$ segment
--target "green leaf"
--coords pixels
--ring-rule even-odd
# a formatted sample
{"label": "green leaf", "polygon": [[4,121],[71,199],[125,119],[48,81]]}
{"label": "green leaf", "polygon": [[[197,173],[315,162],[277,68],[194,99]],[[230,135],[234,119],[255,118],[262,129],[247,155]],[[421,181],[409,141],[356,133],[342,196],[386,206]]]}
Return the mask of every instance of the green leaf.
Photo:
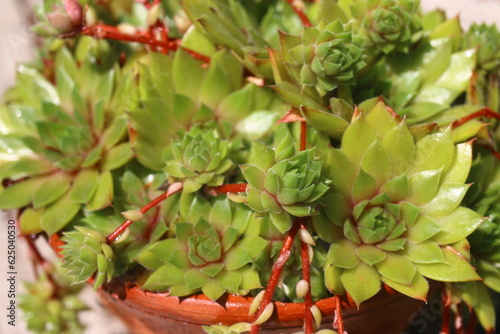
{"label": "green leaf", "polygon": [[182,284],[184,281],[184,271],[181,270],[170,264],[166,264],[155,271],[153,273],[140,288],[153,291],[160,291],[168,289],[169,286],[174,285]]}
{"label": "green leaf", "polygon": [[472,141],[467,142],[456,145],[455,150],[454,158],[449,168],[443,178],[442,183],[464,183],[467,179],[471,167],[472,159]]}
{"label": "green leaf", "polygon": [[378,187],[382,186],[390,178],[392,170],[391,162],[388,155],[379,141],[375,140],[367,149],[361,163],[362,170],[371,176],[375,179]]}
{"label": "green leaf", "polygon": [[381,288],[381,279],[377,270],[363,263],[359,263],[356,267],[349,269],[344,269],[340,277],[341,281],[347,292],[357,304],[358,308],[362,302],[374,296]]}
{"label": "green leaf", "polygon": [[372,245],[361,245],[357,247],[356,251],[359,258],[365,263],[371,266],[372,266],[382,261],[386,258],[386,252]]}
{"label": "green leaf", "polygon": [[99,176],[99,172],[95,169],[82,169],[76,176],[70,191],[70,195],[73,201],[83,204],[87,203],[94,194],[97,188],[98,184]]}
{"label": "green leaf", "polygon": [[264,189],[264,185],[265,175],[263,171],[254,165],[244,165],[240,166],[241,170],[242,170],[243,176],[248,183],[255,189],[259,190],[263,190]]}
{"label": "green leaf", "polygon": [[250,290],[255,289],[263,287],[262,286],[260,281],[259,272],[254,269],[253,270],[251,266],[250,266],[245,267],[240,269],[242,279],[241,280],[241,284],[240,288],[246,290]]}
{"label": "green leaf", "polygon": [[298,108],[305,106],[319,110],[323,110],[326,108],[316,101],[318,100],[302,92],[304,91],[299,87],[289,82],[285,81],[281,81],[270,87],[284,100],[284,101]]}
{"label": "green leaf", "polygon": [[429,290],[429,284],[427,280],[420,274],[416,273],[411,284],[402,284],[391,280],[385,277],[381,277],[382,282],[397,291],[401,293],[410,297],[424,301],[428,300],[427,299],[427,295]]}
{"label": "green leaf", "polygon": [[470,209],[463,207],[459,207],[449,214],[449,215],[436,219],[437,223],[442,230],[432,239],[441,245],[451,244],[466,238],[468,236],[479,227],[479,226],[486,218]]}
{"label": "green leaf", "polygon": [[477,274],[472,266],[451,247],[442,248],[446,263],[416,264],[417,271],[422,275],[431,279],[447,282],[473,281],[482,279]]}
{"label": "green leaf", "polygon": [[346,130],[342,138],[342,144],[341,148],[343,153],[351,160],[354,166],[358,166],[367,150],[376,139],[376,133],[372,129],[366,118],[360,115],[352,122]]}
{"label": "green leaf", "polygon": [[350,241],[344,239],[338,241],[331,244],[327,256],[327,263],[333,265],[337,267],[344,268],[348,269],[356,267],[359,263],[359,259],[357,255],[357,248],[355,244]]}
{"label": "green leaf", "polygon": [[437,191],[440,184],[441,174],[442,176],[441,170],[426,170],[412,174],[409,178],[409,188],[410,192],[405,200],[417,206],[421,206],[427,203],[433,199]]}
{"label": "green leaf", "polygon": [[425,241],[417,243],[411,241],[407,241],[403,253],[411,262],[416,263],[446,263],[441,249],[436,242],[432,241]]}
{"label": "green leaf", "polygon": [[441,231],[440,227],[437,223],[432,217],[425,215],[420,215],[412,226],[408,229],[407,234],[407,239],[413,241],[417,243],[422,242],[429,239]]}
{"label": "green leaf", "polygon": [[426,214],[436,218],[442,217],[447,215],[454,211],[461,202],[467,190],[471,186],[464,184],[448,183],[441,186],[436,195],[431,201],[422,208],[422,214]]}
{"label": "green leaf", "polygon": [[200,288],[204,286],[209,280],[209,279],[210,278],[205,275],[198,269],[193,268],[193,269],[188,270],[184,275],[184,280],[186,284],[186,287],[191,290]]}
{"label": "green leaf", "polygon": [[101,169],[104,170],[113,170],[123,166],[133,158],[134,153],[131,147],[130,143],[126,142],[114,147],[106,153],[102,162]]}
{"label": "green leaf", "polygon": [[417,142],[416,147],[416,154],[414,163],[409,174],[427,170],[446,170],[453,160],[455,149],[450,130],[443,132],[438,132],[424,137]]}
{"label": "green leaf", "polygon": [[241,247],[232,247],[225,255],[224,260],[225,268],[228,270],[236,270],[242,267],[247,264],[252,262],[252,259],[249,254],[247,250]]}
{"label": "green leaf", "polygon": [[35,209],[43,207],[48,205],[52,203],[63,196],[68,190],[70,186],[70,178],[68,175],[61,173],[57,173],[45,178],[44,182],[34,191],[33,196],[33,205]]}
{"label": "green leaf", "polygon": [[[324,167],[326,170],[325,176],[332,180],[331,188],[336,192],[340,193],[346,198],[350,198],[352,194],[352,190],[354,182],[356,178],[356,170],[353,163],[350,160],[342,151],[334,148],[331,148],[328,153],[328,156]],[[340,173],[343,177],[337,177]]]}
{"label": "green leaf", "polygon": [[336,139],[340,139],[347,128],[349,124],[347,121],[337,116],[314,108],[305,106],[302,106],[300,109],[301,113],[308,123],[318,130],[324,132],[332,138]]}
{"label": "green leaf", "polygon": [[362,169],[360,169],[358,175],[355,180],[353,185],[352,192],[352,197],[355,202],[358,203],[364,200],[372,198],[376,194],[377,190],[377,185],[376,180]]}
{"label": "green leaf", "polygon": [[74,202],[71,198],[70,194],[68,193],[46,209],[41,219],[40,224],[44,230],[50,235],[58,232],[64,228],[76,215],[80,210],[80,204]]}
{"label": "green leaf", "polygon": [[[246,137],[254,140],[259,139],[271,131],[276,122],[279,118],[279,114],[274,111],[261,110],[259,111],[254,111],[236,124],[235,128],[238,133],[240,133]],[[236,111],[240,111],[237,108]]]}
{"label": "green leaf", "polygon": [[45,180],[41,176],[36,178],[28,179],[28,180],[19,182],[11,186],[0,191],[0,209],[7,210],[18,209],[22,208],[26,206],[31,203],[32,194],[37,190],[40,185]]}
{"label": "green leaf", "polygon": [[230,83],[223,70],[218,66],[212,62],[210,68],[200,88],[198,99],[203,103],[209,107],[215,110],[225,97],[231,93],[231,87]]}
{"label": "green leaf", "polygon": [[223,295],[226,291],[225,289],[214,280],[210,280],[206,285],[202,287],[202,292],[209,298],[215,301],[216,300]]}
{"label": "green leaf", "polygon": [[468,306],[473,309],[478,318],[479,321],[486,331],[494,331],[496,320],[495,308],[490,293],[485,285],[481,282],[467,282],[459,285],[460,289],[460,295]]}
{"label": "green leaf", "polygon": [[194,100],[198,100],[201,85],[206,74],[206,70],[202,66],[203,62],[194,58],[184,50],[180,49],[175,54],[173,66],[173,79],[176,89],[176,93],[187,96]]}
{"label": "green leaf", "polygon": [[384,260],[376,265],[379,273],[383,276],[389,279],[398,283],[407,285],[411,284],[416,273],[416,268],[408,259],[401,255],[389,252]]}
{"label": "green leaf", "polygon": [[30,235],[30,234],[42,232],[43,230],[40,224],[41,217],[43,216],[45,208],[43,208],[36,210],[32,208],[28,208],[23,211],[19,223],[21,231],[21,234],[26,235]]}
{"label": "green leaf", "polygon": [[99,180],[97,188],[94,195],[91,199],[86,208],[91,211],[94,211],[110,206],[112,202],[114,192],[113,187],[113,182],[112,175],[109,171],[105,171],[99,176]]}
{"label": "green leaf", "polygon": [[398,176],[404,174],[412,164],[414,160],[414,156],[415,146],[413,137],[404,122],[402,122],[396,126],[385,135],[382,140],[382,145],[387,154],[388,154],[391,161],[391,170],[393,176]]}
{"label": "green leaf", "polygon": [[127,119],[124,117],[116,117],[113,121],[109,127],[105,131],[102,136],[101,141],[105,149],[110,149],[116,145],[119,141],[126,137],[127,130]]}
{"label": "green leaf", "polygon": [[230,292],[237,293],[240,288],[240,287],[242,280],[242,276],[240,272],[238,271],[234,271],[224,270],[219,274],[217,275],[215,279],[218,284],[224,288],[230,291]]}

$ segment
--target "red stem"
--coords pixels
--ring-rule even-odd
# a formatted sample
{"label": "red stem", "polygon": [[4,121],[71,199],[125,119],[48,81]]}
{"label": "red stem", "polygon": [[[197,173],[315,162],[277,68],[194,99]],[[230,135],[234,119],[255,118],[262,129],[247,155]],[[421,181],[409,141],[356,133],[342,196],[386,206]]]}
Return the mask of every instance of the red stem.
{"label": "red stem", "polygon": [[444,308],[442,319],[442,324],[440,334],[449,334],[450,332],[450,322],[451,308],[449,302],[446,302]]}
{"label": "red stem", "polygon": [[467,333],[468,334],[473,334],[475,333],[475,329],[477,322],[477,316],[473,309],[471,310],[469,322]]}
{"label": "red stem", "polygon": [[312,25],[308,18],[305,14],[302,9],[298,7],[293,4],[293,0],[287,0],[287,1],[292,8],[300,19],[302,23],[305,27],[312,27]]}
{"label": "red stem", "polygon": [[[182,190],[183,188],[183,184],[179,182],[170,185],[166,192],[160,195],[154,199],[146,205],[139,210],[143,214],[147,212],[154,207],[172,195]],[[107,243],[110,244],[114,242],[118,237],[120,235],[134,222],[130,220],[126,220],[114,231],[107,237]]]}
{"label": "red stem", "polygon": [[343,334],[344,332],[344,326],[343,322],[342,311],[341,300],[339,295],[335,295],[334,297],[335,303],[335,308],[334,327],[337,329],[338,333]]}
{"label": "red stem", "polygon": [[455,128],[475,118],[483,117],[492,118],[500,120],[500,113],[496,112],[491,109],[487,107],[484,108],[476,112],[470,114],[452,122],[452,127]]}
{"label": "red stem", "polygon": [[[302,218],[297,218],[297,220],[292,226],[284,240],[282,247],[279,254],[278,258],[274,264],[272,270],[270,279],[268,281],[264,294],[263,298],[260,304],[259,309],[256,314],[256,319],[261,315],[265,308],[271,301],[275,290],[278,284],[280,276],[287,261],[290,255],[290,250],[296,235],[300,226],[299,220]],[[257,334],[261,326],[253,323],[250,334]]]}
{"label": "red stem", "polygon": [[210,63],[210,57],[204,55],[180,45],[180,41],[175,39],[168,39],[164,41],[156,40],[151,34],[142,34],[138,32],[134,35],[125,34],[119,31],[116,27],[103,24],[97,24],[90,26],[85,26],[80,29],[80,34],[91,36],[97,39],[109,39],[130,42],[135,42],[155,47],[159,47],[167,51],[181,49],[188,53],[194,58],[202,61],[206,63]]}
{"label": "red stem", "polygon": [[[304,298],[305,314],[305,334],[310,334],[314,333],[314,321],[311,309],[313,305],[311,290],[310,270],[309,253],[308,244],[301,242],[301,248],[302,270],[302,274],[303,278],[308,284],[308,289],[306,294]],[[300,229],[306,229],[306,225],[307,221],[300,224]]]}
{"label": "red stem", "polygon": [[305,122],[301,122],[301,126],[300,141],[300,150],[302,151],[306,150],[307,146],[307,123]]}
{"label": "red stem", "polygon": [[246,192],[247,188],[247,183],[236,183],[234,184],[227,184],[217,187],[212,187],[208,188],[209,192],[211,191],[215,192],[216,195],[223,194],[229,194],[242,193]]}

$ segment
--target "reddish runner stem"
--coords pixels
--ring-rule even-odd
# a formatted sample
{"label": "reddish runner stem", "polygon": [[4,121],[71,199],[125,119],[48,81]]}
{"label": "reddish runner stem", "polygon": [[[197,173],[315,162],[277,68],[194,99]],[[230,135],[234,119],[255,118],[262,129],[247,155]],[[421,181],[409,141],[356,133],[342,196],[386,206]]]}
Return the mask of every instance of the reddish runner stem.
{"label": "reddish runner stem", "polygon": [[129,42],[135,42],[155,47],[160,47],[167,51],[174,51],[180,48],[191,55],[194,58],[202,61],[206,63],[210,63],[210,57],[204,55],[180,45],[180,41],[168,39],[164,41],[156,40],[153,36],[149,36],[139,33],[132,35],[125,34],[119,31],[116,27],[103,24],[94,24],[96,25],[82,27],[80,31],[81,34],[91,36],[97,39],[108,39]]}
{"label": "reddish runner stem", "polygon": [[[296,235],[300,227],[299,217],[297,220],[292,226],[284,240],[282,247],[279,254],[278,258],[274,264],[272,270],[270,279],[268,281],[264,294],[263,298],[261,302],[255,318],[256,320],[261,315],[265,308],[271,301],[275,290],[278,284],[280,276],[287,261],[290,255],[290,250],[293,244]],[[261,326],[257,324],[253,324],[251,330],[250,334],[257,334]]]}
{"label": "reddish runner stem", "polygon": [[247,183],[237,183],[233,184],[227,184],[217,187],[209,188],[214,191],[218,194],[229,194],[242,193],[246,192],[247,188]]}
{"label": "reddish runner stem", "polygon": [[335,309],[334,324],[334,328],[336,328],[338,332],[338,333],[343,334],[344,332],[344,326],[343,322],[342,311],[341,300],[339,295],[335,295],[334,297],[335,303]]}
{"label": "reddish runner stem", "polygon": [[476,112],[470,114],[452,122],[452,127],[455,128],[475,118],[483,117],[492,118],[500,120],[500,113],[496,112],[491,109],[487,107],[484,108]]}
{"label": "reddish runner stem", "polygon": [[475,329],[477,322],[477,316],[473,309],[471,310],[469,322],[467,333],[468,334],[473,334],[475,333]]}
{"label": "reddish runner stem", "polygon": [[300,19],[302,23],[305,27],[312,27],[312,25],[308,18],[305,14],[302,8],[297,7],[294,3],[294,0],[286,0]]}
{"label": "reddish runner stem", "polygon": [[[313,304],[311,292],[310,267],[309,254],[309,245],[302,241],[301,242],[301,248],[302,270],[302,274],[303,278],[308,284],[308,289],[306,295],[304,296],[305,316],[305,334],[310,334],[314,333],[314,321],[313,316],[311,310]],[[307,220],[300,224],[300,229],[306,229]]]}
{"label": "reddish runner stem", "polygon": [[307,146],[307,123],[305,122],[301,122],[300,145],[300,150],[302,151],[306,150]]}
{"label": "reddish runner stem", "polygon": [[442,322],[440,334],[450,334],[450,322],[451,308],[449,302],[445,302],[444,310],[443,313],[442,318]]}
{"label": "reddish runner stem", "polygon": [[[180,182],[175,183],[171,184],[165,193],[161,194],[139,210],[143,214],[147,212],[154,207],[165,200],[172,195],[182,190],[184,185]],[[133,222],[132,220],[126,220],[114,231],[107,237],[107,243],[110,244],[114,242]]]}

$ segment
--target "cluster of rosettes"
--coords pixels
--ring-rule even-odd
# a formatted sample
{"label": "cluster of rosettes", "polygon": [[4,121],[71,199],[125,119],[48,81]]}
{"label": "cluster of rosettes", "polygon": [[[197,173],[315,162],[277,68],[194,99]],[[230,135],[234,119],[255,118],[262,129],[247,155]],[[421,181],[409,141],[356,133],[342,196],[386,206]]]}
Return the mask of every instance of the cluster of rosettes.
{"label": "cluster of rosettes", "polygon": [[75,284],[84,282],[95,275],[93,289],[95,290],[105,283],[112,280],[115,269],[115,257],[112,249],[106,242],[106,237],[98,231],[83,227],[76,226],[74,231],[66,232],[61,240],[66,244],[61,246],[63,258],[63,267],[69,269],[68,275],[73,276],[73,283]]}
{"label": "cluster of rosettes", "polygon": [[328,190],[330,181],[321,175],[322,162],[315,160],[314,150],[312,149],[296,153],[293,139],[288,134],[274,149],[259,142],[254,142],[250,152],[250,156],[247,163],[240,167],[248,184],[246,202],[248,206],[261,215],[268,215],[276,228],[283,233],[291,227],[292,216],[301,217],[310,216],[315,212],[318,201]]}
{"label": "cluster of rosettes", "polygon": [[79,320],[78,315],[80,311],[84,311],[88,308],[83,302],[78,295],[81,290],[82,285],[77,286],[71,285],[61,267],[58,265],[51,269],[52,282],[45,273],[40,275],[36,281],[23,284],[27,293],[20,295],[19,306],[23,310],[28,330],[38,333],[83,333],[84,326]]}
{"label": "cluster of rosettes", "polygon": [[137,262],[146,268],[152,271],[141,288],[154,291],[161,291],[168,290],[170,295],[183,296],[202,292],[210,298],[215,301],[226,292],[244,295],[250,290],[261,287],[258,270],[251,265],[268,245],[267,241],[256,235],[244,234],[249,225],[257,223],[252,212],[247,207],[233,203],[226,198],[217,198],[211,203],[198,194],[187,194],[190,198],[190,207],[191,213],[183,214],[180,220],[172,225],[172,230],[176,236],[147,245],[137,256]]}
{"label": "cluster of rosettes", "polygon": [[320,24],[316,27],[304,28],[302,36],[293,36],[283,34],[281,40],[283,56],[287,70],[291,78],[301,85],[314,86],[321,95],[333,90],[339,85],[346,85],[354,83],[354,74],[366,65],[362,58],[364,38],[354,34],[350,25],[345,25],[337,20],[326,25]]}
{"label": "cluster of rosettes", "polygon": [[133,75],[125,74],[118,68],[103,68],[93,56],[84,53],[74,57],[68,49],[63,48],[55,55],[55,85],[46,79],[40,72],[33,68],[21,67],[18,73],[18,80],[23,83],[9,90],[5,96],[8,103],[0,113],[0,122],[5,125],[1,135],[9,139],[6,147],[7,161],[3,161],[0,168],[0,180],[18,181],[14,185],[0,190],[0,209],[13,209],[31,206],[21,215],[21,229],[24,234],[44,232],[53,234],[63,229],[77,214],[84,205],[90,212],[110,206],[113,199],[113,178],[111,173],[131,160],[135,156],[127,139],[127,117],[123,113],[132,90],[128,84]]}
{"label": "cluster of rosettes", "polygon": [[194,192],[200,189],[203,185],[214,186],[220,186],[224,180],[224,173],[228,171],[234,165],[228,157],[229,149],[229,142],[220,138],[219,133],[214,129],[201,129],[195,126],[180,139],[172,144],[172,151],[174,159],[167,161],[166,171],[172,176],[184,181],[184,186],[183,188],[185,192]]}
{"label": "cluster of rosettes", "polygon": [[378,293],[382,282],[394,289],[412,297],[425,300],[429,287],[426,278],[442,281],[461,281],[480,280],[478,275],[463,254],[465,240],[484,220],[483,216],[467,208],[459,206],[469,185],[464,184],[471,165],[471,142],[454,145],[450,130],[439,130],[417,139],[413,137],[406,125],[381,102],[374,106],[360,105],[361,110],[344,134],[340,149],[331,148],[327,161],[327,176],[331,178],[333,192],[321,199],[324,214],[314,216],[314,226],[320,237],[331,244],[325,267],[325,283],[332,292],[339,294],[348,292],[358,304]]}

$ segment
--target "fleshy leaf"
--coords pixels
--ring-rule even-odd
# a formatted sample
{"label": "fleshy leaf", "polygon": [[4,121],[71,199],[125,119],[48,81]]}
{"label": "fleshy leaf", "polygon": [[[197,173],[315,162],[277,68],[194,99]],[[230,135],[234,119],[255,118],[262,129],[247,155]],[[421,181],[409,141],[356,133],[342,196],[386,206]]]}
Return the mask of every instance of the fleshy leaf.
{"label": "fleshy leaf", "polygon": [[363,263],[359,263],[356,267],[349,269],[344,269],[340,277],[341,281],[347,292],[356,303],[359,306],[364,301],[372,297],[380,290],[381,286],[380,276],[376,269],[369,266]]}
{"label": "fleshy leaf", "polygon": [[447,282],[451,282],[472,281],[481,279],[470,264],[463,258],[458,255],[451,247],[443,248],[443,253],[446,263],[416,264],[417,271],[422,275],[431,279]]}

